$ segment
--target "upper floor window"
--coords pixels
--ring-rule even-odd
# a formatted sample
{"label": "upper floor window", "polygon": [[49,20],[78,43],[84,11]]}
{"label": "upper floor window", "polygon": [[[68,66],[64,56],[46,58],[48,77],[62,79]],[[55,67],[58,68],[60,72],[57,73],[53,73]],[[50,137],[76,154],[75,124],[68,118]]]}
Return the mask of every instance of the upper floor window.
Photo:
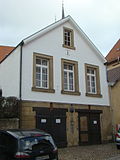
{"label": "upper floor window", "polygon": [[53,85],[53,58],[54,57],[45,55],[34,53],[33,58],[33,85],[32,90],[35,91],[48,92],[52,92],[52,93],[54,92]]}
{"label": "upper floor window", "polygon": [[95,94],[96,94],[96,70],[93,68],[87,68],[87,89],[88,93]]}
{"label": "upper floor window", "polygon": [[74,44],[74,33],[72,29],[67,28],[63,28],[63,42],[64,40],[63,47],[65,47],[71,49],[75,49]]}
{"label": "upper floor window", "polygon": [[72,64],[64,64],[64,90],[69,91],[74,91],[74,65]]}
{"label": "upper floor window", "polygon": [[75,61],[68,60],[62,59],[61,62],[62,66],[61,64],[62,81],[62,89],[61,93],[63,94],[67,94],[80,95],[79,88],[78,72],[78,63]]}
{"label": "upper floor window", "polygon": [[49,63],[47,59],[43,59],[39,57],[36,57],[36,87],[43,88],[48,88],[49,86],[49,78],[48,73],[49,75],[48,70],[49,72],[48,67]]}
{"label": "upper floor window", "polygon": [[86,75],[85,74],[86,78],[86,96],[88,96],[101,97],[102,96],[100,92],[100,82],[99,71],[99,67],[97,66],[86,64],[85,63],[85,67],[86,73],[85,71]]}

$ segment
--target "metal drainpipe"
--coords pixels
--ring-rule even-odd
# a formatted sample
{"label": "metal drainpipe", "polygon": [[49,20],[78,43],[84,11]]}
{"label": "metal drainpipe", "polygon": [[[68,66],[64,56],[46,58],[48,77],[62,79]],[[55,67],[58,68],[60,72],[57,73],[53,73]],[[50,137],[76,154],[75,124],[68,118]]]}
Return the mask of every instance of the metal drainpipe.
{"label": "metal drainpipe", "polygon": [[19,88],[19,98],[20,102],[19,107],[19,128],[21,128],[21,115],[22,107],[21,109],[22,105],[22,48],[24,43],[23,40],[20,44],[20,75]]}

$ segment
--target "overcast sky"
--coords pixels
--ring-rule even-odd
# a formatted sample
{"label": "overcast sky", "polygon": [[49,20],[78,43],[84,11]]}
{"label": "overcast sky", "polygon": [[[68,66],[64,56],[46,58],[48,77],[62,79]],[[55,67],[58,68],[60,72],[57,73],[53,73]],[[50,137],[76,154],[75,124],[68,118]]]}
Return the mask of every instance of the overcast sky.
{"label": "overcast sky", "polygon": [[[62,11],[62,0],[0,0],[0,45],[4,45],[15,46],[23,39],[41,29],[54,22],[57,20],[61,19]],[[65,16],[70,15],[87,35],[96,46],[101,52],[105,56],[110,50],[120,37],[120,0],[64,0]]]}

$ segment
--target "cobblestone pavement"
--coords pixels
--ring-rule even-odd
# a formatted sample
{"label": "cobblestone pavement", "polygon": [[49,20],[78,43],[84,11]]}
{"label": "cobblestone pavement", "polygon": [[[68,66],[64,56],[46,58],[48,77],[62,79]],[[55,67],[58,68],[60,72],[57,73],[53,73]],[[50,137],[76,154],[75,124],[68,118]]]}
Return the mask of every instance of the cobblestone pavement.
{"label": "cobblestone pavement", "polygon": [[120,155],[116,155],[118,156],[115,156],[111,158],[107,159],[108,160],[120,160]]}
{"label": "cobblestone pavement", "polygon": [[59,160],[120,160],[120,150],[117,149],[115,143],[110,143],[108,144],[95,145],[89,146],[81,146],[73,147],[63,148],[58,150],[59,154]]}

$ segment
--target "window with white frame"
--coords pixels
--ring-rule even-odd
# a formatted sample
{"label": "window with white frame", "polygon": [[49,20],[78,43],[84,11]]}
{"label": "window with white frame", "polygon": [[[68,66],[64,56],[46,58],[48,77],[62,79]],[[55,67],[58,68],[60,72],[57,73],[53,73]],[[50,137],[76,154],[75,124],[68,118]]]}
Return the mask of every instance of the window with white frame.
{"label": "window with white frame", "polygon": [[66,64],[65,62],[64,67],[64,90],[67,91],[74,91],[74,65],[70,64]]}
{"label": "window with white frame", "polygon": [[53,76],[53,57],[51,56],[38,53],[34,53],[33,56],[33,82],[32,91],[43,92],[54,93],[55,91],[53,87],[54,87]]}
{"label": "window with white frame", "polygon": [[64,59],[62,57],[61,62],[61,76],[62,84],[61,93],[63,94],[74,95],[78,96],[80,95],[79,88],[79,79],[78,66],[78,62],[76,61]]}
{"label": "window with white frame", "polygon": [[37,57],[36,58],[36,87],[43,88],[49,88],[48,83],[49,85],[49,75],[48,77],[49,72],[48,67],[49,64],[48,60]]}
{"label": "window with white frame", "polygon": [[93,68],[87,68],[87,92],[92,94],[96,94],[96,70]]}
{"label": "window with white frame", "polygon": [[99,66],[94,65],[90,64],[85,64],[85,71],[86,85],[86,96],[95,97],[102,97],[100,87],[100,79],[99,70]]}
{"label": "window with white frame", "polygon": [[72,31],[67,29],[65,29],[64,32],[64,41],[66,46],[72,46],[72,40],[71,42],[72,38]]}
{"label": "window with white frame", "polygon": [[74,34],[73,30],[65,27],[63,29],[63,47],[71,49],[75,49],[74,44]]}

